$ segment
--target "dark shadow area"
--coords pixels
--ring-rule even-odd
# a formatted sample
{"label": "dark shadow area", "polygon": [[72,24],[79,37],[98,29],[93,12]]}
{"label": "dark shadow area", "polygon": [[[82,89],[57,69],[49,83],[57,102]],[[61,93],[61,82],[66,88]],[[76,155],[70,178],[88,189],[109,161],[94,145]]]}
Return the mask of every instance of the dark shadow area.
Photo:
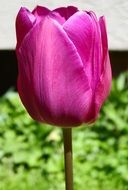
{"label": "dark shadow area", "polygon": [[118,76],[121,72],[128,70],[128,51],[110,51],[110,57],[112,68],[113,77],[114,77]]}
{"label": "dark shadow area", "polygon": [[[18,74],[17,61],[16,57],[15,52],[14,50],[0,50],[0,85],[0,95],[4,94],[9,88],[14,87],[14,89],[16,89],[17,77]],[[110,51],[110,56],[112,67],[113,75],[114,77],[118,76],[121,72],[127,70],[128,68],[128,51]]]}
{"label": "dark shadow area", "polygon": [[15,52],[14,50],[10,51],[12,50],[1,50],[0,53],[0,95],[1,95],[6,92],[9,88],[14,87],[16,90],[17,72],[18,74],[17,62]]}

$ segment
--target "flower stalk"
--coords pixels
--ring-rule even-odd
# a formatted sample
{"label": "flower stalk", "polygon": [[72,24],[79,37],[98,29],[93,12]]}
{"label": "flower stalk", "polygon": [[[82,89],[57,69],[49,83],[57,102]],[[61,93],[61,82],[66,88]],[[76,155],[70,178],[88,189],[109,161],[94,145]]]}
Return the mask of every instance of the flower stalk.
{"label": "flower stalk", "polygon": [[65,184],[66,190],[73,190],[73,160],[72,145],[72,128],[63,128],[63,132],[64,146],[64,153],[65,169]]}

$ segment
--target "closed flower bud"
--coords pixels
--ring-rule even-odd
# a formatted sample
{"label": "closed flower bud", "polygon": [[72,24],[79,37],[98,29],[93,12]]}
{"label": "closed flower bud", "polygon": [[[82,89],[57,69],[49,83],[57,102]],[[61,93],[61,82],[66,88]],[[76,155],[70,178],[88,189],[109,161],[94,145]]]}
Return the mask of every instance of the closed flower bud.
{"label": "closed flower bud", "polygon": [[76,7],[70,6],[66,8],[62,7],[56,9],[52,11],[44,7],[37,6],[32,12],[29,11],[25,8],[21,8],[17,16],[16,23],[17,44],[16,51],[18,62],[18,68],[19,72],[18,79],[18,91],[23,104],[32,118],[40,122],[46,123],[63,127],[72,127],[81,125],[83,123],[90,123],[96,120],[101,107],[110,92],[111,82],[111,70],[109,58],[105,20],[103,16],[98,19],[93,12],[79,11]]}

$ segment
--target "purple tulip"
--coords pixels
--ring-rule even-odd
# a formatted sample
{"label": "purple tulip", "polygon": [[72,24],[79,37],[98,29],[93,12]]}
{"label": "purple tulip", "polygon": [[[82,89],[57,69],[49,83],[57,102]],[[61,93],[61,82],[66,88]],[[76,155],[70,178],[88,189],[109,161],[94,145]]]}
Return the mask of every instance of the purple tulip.
{"label": "purple tulip", "polygon": [[18,79],[18,91],[23,104],[32,118],[38,121],[64,127],[70,127],[77,126],[83,123],[90,123],[96,120],[101,107],[110,92],[111,84],[111,68],[109,58],[105,20],[103,16],[98,19],[93,12],[79,11],[76,7],[70,6],[66,8],[64,6],[51,11],[44,7],[38,6],[31,12],[25,8],[21,8],[17,16],[16,23],[17,45],[16,50],[18,61],[19,74]]}

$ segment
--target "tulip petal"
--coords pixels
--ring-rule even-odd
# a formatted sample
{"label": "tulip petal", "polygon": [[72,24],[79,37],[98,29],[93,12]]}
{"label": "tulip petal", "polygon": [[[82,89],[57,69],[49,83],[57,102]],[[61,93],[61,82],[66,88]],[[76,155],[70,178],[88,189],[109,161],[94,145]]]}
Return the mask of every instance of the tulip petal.
{"label": "tulip petal", "polygon": [[92,12],[79,12],[77,13],[76,13],[65,22],[63,26],[64,29],[74,44],[82,60],[87,74],[90,81],[91,87],[93,92],[91,108],[89,113],[88,116],[88,121],[94,121],[97,117],[102,104],[107,97],[110,91],[111,83],[111,70],[108,52],[107,40],[105,27],[102,17],[98,23],[98,21],[94,13]]}
{"label": "tulip petal", "polygon": [[107,98],[110,92],[111,88],[111,83],[112,79],[111,68],[110,63],[109,56],[107,53],[105,61],[105,65],[104,70],[101,76],[100,77],[99,81],[98,81],[95,89],[95,93],[93,94],[92,103],[90,107],[92,107],[92,109],[90,109],[90,111],[88,115],[88,122],[94,122],[97,118],[102,105],[103,105],[104,102]]}
{"label": "tulip petal", "polygon": [[36,21],[37,23],[41,21],[42,19],[43,18],[51,12],[48,8],[40,6],[37,6],[32,12],[32,14],[36,17]]}
{"label": "tulip petal", "polygon": [[[34,27],[26,37],[23,42],[19,50],[19,59],[24,60],[19,63],[19,72],[22,70],[24,74],[24,78],[21,73],[20,78],[19,85],[22,90],[22,94],[20,89],[19,93],[22,97],[22,99],[25,103],[23,104],[28,104],[26,107],[31,115],[35,115],[39,113],[47,123],[49,123],[61,126],[77,126],[87,119],[90,107],[92,96],[92,92],[80,57],[74,45],[65,32],[61,26],[54,20],[49,17],[45,17],[45,21],[41,22]],[[35,113],[30,113],[33,108]],[[37,105],[38,111],[35,109],[37,108],[33,105]],[[37,116],[37,121],[41,116]],[[32,100],[35,102],[31,105]],[[27,86],[24,88],[21,86]],[[26,101],[30,98],[30,101]],[[32,108],[28,108],[31,106]]]}
{"label": "tulip petal", "polygon": [[91,110],[91,111],[89,115],[90,115],[89,121],[93,120],[92,121],[96,120],[97,117],[101,107],[104,102],[108,96],[110,92],[111,87],[112,75],[111,67],[110,62],[108,50],[107,35],[105,23],[105,19],[104,17],[100,17],[99,22],[100,29],[101,33],[102,45],[102,62],[101,75],[98,82],[97,83],[95,90],[94,100],[92,106],[95,109]]}
{"label": "tulip petal", "polygon": [[101,18],[100,16],[99,23],[101,32],[102,46],[103,61],[104,64],[102,66],[102,72],[103,72],[105,65],[106,61],[105,60],[108,53],[108,42],[106,29],[105,20],[104,16],[102,16]]}
{"label": "tulip petal", "polygon": [[52,10],[50,14],[51,18],[55,19],[59,24],[63,25],[67,19],[71,16],[76,12],[79,10],[77,8],[72,6],[67,6],[69,7],[61,7],[53,10],[53,12]]}
{"label": "tulip petal", "polygon": [[[32,87],[31,82],[32,81],[28,80],[27,76],[24,72],[24,68],[21,67],[23,66],[19,66],[20,73],[19,73],[17,85],[18,85],[18,89],[19,95],[21,99],[23,104],[26,108],[27,110],[30,114],[32,118],[40,122],[44,121],[37,107],[38,105],[37,106],[36,102],[34,98],[36,97],[32,94],[34,94],[33,88]],[[18,59],[19,63],[19,65],[23,64],[21,63],[20,62],[22,59],[20,61],[20,58]],[[18,57],[20,57],[20,53],[19,55]]]}
{"label": "tulip petal", "polygon": [[[112,74],[110,62],[108,50],[107,35],[105,23],[105,21],[104,17],[100,17],[99,23],[100,25],[102,41],[103,57],[103,61],[102,72],[99,82],[97,86],[96,95],[96,104],[99,105],[99,109],[100,108],[102,104],[105,100],[109,94],[110,93],[112,77]],[[98,109],[97,111],[99,111]]]}
{"label": "tulip petal", "polygon": [[75,13],[78,11],[78,8],[73,6],[70,6],[66,7],[61,7],[53,10],[53,12],[59,13],[59,14],[64,20],[65,21]]}
{"label": "tulip petal", "polygon": [[[102,100],[104,101],[108,95],[110,91],[112,78],[112,74],[110,62],[108,50],[108,48],[107,35],[105,23],[105,19],[104,17],[100,17],[100,20],[99,21],[101,33],[102,41],[103,56],[102,73],[100,79],[100,80],[102,84],[100,85],[104,86],[101,88],[104,88],[103,91],[102,96]],[[98,87],[100,88],[102,87]]]}
{"label": "tulip petal", "polygon": [[101,43],[99,26],[98,25],[96,19],[95,19],[91,16],[87,12],[79,11],[72,16],[64,23],[63,27],[67,34],[74,44],[81,58],[85,68],[87,74],[89,79],[90,79],[90,83],[92,88],[94,87],[100,75],[101,54]]}
{"label": "tulip petal", "polygon": [[28,10],[25,8],[21,8],[17,16],[16,21],[16,32],[17,40],[18,44],[17,42],[17,47],[19,47],[24,37],[30,30],[33,26],[35,22],[35,20],[36,20],[34,15]]}

